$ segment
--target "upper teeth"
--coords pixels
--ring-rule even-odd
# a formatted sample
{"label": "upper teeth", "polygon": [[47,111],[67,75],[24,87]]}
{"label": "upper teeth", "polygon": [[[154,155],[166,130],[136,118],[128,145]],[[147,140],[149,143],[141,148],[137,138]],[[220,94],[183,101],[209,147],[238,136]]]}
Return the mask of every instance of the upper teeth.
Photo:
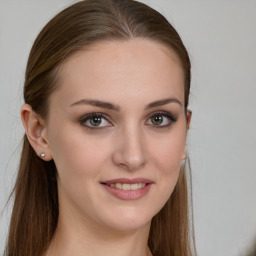
{"label": "upper teeth", "polygon": [[139,183],[129,184],[121,183],[117,183],[115,184],[108,184],[109,186],[124,190],[137,190],[142,188],[146,186],[146,183]]}

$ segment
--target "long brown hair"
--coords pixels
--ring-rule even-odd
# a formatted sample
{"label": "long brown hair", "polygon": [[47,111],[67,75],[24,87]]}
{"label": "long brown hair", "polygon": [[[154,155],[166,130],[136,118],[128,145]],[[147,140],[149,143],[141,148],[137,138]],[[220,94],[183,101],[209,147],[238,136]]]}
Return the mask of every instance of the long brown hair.
{"label": "long brown hair", "polygon": [[[179,35],[171,25],[161,14],[144,4],[130,0],[84,0],[67,8],[54,17],[43,29],[36,39],[29,56],[25,77],[24,94],[25,103],[30,104],[34,111],[43,118],[47,118],[49,95],[58,87],[58,69],[65,60],[75,52],[95,42],[107,40],[130,40],[134,38],[145,38],[162,44],[175,51],[179,57],[184,71],[185,105],[185,110],[187,109],[190,89],[190,62],[188,54]],[[55,231],[58,220],[58,199],[56,175],[57,171],[53,160],[46,162],[38,157],[29,143],[25,134],[16,185],[13,190],[14,203],[10,226],[9,235],[5,252],[6,256],[40,256],[47,250]],[[169,200],[157,215],[153,217],[149,237],[149,246],[154,256],[188,256],[195,255],[192,220],[188,211],[189,207],[186,172],[182,167],[178,182]]]}

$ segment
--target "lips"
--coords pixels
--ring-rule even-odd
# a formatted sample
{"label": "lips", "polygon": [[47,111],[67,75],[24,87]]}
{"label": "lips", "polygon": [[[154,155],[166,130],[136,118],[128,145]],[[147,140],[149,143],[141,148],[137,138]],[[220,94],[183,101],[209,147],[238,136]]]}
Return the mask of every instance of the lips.
{"label": "lips", "polygon": [[109,180],[101,182],[101,185],[111,194],[116,197],[120,199],[127,200],[133,200],[138,199],[146,195],[148,192],[150,188],[153,183],[152,181],[144,178],[140,178],[132,179],[120,178],[122,179],[117,179]]}
{"label": "lips", "polygon": [[154,182],[148,179],[142,178],[129,179],[125,178],[121,178],[119,179],[114,179],[101,182],[101,183],[110,184],[117,184],[115,183],[128,184],[143,183],[150,184]]}

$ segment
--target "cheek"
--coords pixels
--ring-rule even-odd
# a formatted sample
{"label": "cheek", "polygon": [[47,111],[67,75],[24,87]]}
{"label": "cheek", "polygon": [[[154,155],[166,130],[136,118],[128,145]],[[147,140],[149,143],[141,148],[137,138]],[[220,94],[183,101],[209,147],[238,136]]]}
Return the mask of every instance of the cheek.
{"label": "cheek", "polygon": [[95,192],[95,184],[97,185],[100,172],[108,157],[106,155],[106,149],[101,147],[102,150],[99,150],[99,142],[90,138],[85,136],[83,132],[76,131],[71,133],[72,129],[62,129],[59,133],[52,134],[51,147],[54,161],[56,165],[58,176],[59,197],[65,205],[69,204],[73,205],[77,208],[86,207],[80,202],[90,202]]}
{"label": "cheek", "polygon": [[[87,136],[85,136],[84,132],[78,129],[76,130],[71,128],[67,129],[59,129],[60,132],[52,134],[50,142],[53,158],[57,166],[59,171],[67,169],[72,167],[72,173],[74,174],[76,173],[81,175],[86,172],[89,172],[97,167],[101,163],[105,156],[104,150],[99,150],[99,148],[102,148],[102,143],[97,142],[97,140],[94,140]],[[94,153],[97,152],[97,154]]]}
{"label": "cheek", "polygon": [[169,198],[173,191],[179,178],[181,161],[183,159],[186,140],[186,133],[181,131],[186,129],[177,129],[177,132],[174,131],[167,136],[161,141],[158,146],[152,147],[151,158],[153,159],[154,169],[157,170],[156,175],[157,175],[158,187],[157,188],[162,197],[159,203],[163,206]]}
{"label": "cheek", "polygon": [[180,133],[174,133],[169,135],[171,136],[166,136],[157,147],[152,145],[152,150],[151,155],[154,160],[156,167],[158,166],[160,171],[163,175],[170,175],[178,169],[179,169],[180,163],[184,156],[185,145],[186,141],[186,135],[184,131],[184,133],[178,132]]}

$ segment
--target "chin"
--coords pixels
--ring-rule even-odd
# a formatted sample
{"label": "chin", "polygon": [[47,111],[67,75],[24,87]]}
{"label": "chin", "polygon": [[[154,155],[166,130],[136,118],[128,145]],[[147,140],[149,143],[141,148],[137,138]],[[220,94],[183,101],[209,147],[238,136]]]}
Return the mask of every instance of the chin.
{"label": "chin", "polygon": [[151,220],[154,215],[144,209],[143,210],[135,209],[137,208],[128,209],[128,207],[125,207],[125,208],[117,210],[113,210],[110,214],[111,215],[105,215],[103,220],[102,221],[105,225],[114,230],[121,231],[133,231],[141,229],[147,227],[145,226],[150,226]]}

